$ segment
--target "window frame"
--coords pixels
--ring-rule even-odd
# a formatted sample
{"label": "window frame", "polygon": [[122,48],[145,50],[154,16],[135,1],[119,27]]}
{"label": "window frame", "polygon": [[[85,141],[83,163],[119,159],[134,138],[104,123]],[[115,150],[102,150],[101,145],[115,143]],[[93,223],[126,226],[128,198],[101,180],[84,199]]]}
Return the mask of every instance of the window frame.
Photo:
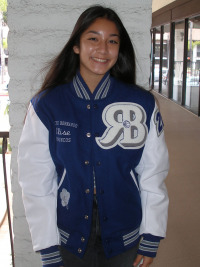
{"label": "window frame", "polygon": [[156,91],[160,94],[162,94],[162,80],[163,48],[163,40],[164,26],[170,23],[170,42],[169,65],[168,88],[168,95],[167,97],[171,100],[177,102],[173,98],[173,90],[174,66],[175,32],[175,23],[180,21],[184,21],[184,36],[183,59],[183,67],[182,92],[181,102],[180,105],[194,113],[195,115],[200,116],[200,72],[199,75],[199,92],[198,109],[197,114],[193,112],[190,108],[186,107],[186,93],[187,71],[187,67],[188,45],[188,22],[191,18],[196,16],[200,16],[200,5],[197,6],[198,0],[178,0],[164,7],[157,11],[152,14],[152,36],[153,40],[152,45],[153,46],[151,50],[153,54],[152,61],[152,81],[151,88],[154,89],[154,81],[155,75],[154,71],[155,67],[155,34],[156,28],[160,27],[161,34],[160,39],[160,49],[159,72],[159,87]]}

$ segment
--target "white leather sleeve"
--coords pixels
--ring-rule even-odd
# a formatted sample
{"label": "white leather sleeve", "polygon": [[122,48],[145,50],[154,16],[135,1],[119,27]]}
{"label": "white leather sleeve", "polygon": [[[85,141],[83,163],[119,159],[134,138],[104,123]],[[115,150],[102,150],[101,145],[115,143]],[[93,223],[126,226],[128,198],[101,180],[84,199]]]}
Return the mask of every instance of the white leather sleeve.
{"label": "white leather sleeve", "polygon": [[169,165],[168,152],[165,141],[164,132],[158,135],[156,126],[155,122],[155,118],[156,110],[158,110],[156,105],[153,113],[150,124],[150,128],[145,145],[142,157],[137,167],[136,166],[136,171],[138,174],[139,181],[139,185],[141,192],[142,211],[143,215],[140,230],[141,235],[145,233],[161,237],[165,237],[166,233],[168,214],[168,196],[166,187],[164,181],[168,173]]}
{"label": "white leather sleeve", "polygon": [[30,104],[29,110],[25,122],[19,144],[18,159],[19,182],[22,188],[22,194],[25,210],[26,217],[28,222],[32,238],[33,248],[36,251],[60,244],[58,229],[57,228],[57,217],[56,213],[57,205],[57,176],[54,164],[51,157],[49,149],[49,134],[47,129],[41,121],[34,110],[33,106]]}

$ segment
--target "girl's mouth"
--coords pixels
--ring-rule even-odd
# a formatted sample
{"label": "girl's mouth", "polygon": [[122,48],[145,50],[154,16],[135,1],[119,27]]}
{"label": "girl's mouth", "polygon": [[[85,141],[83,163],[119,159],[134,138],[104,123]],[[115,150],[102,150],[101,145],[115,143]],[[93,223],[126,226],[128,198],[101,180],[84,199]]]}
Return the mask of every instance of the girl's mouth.
{"label": "girl's mouth", "polygon": [[103,63],[105,63],[109,60],[105,59],[102,59],[94,57],[92,59],[95,61]]}

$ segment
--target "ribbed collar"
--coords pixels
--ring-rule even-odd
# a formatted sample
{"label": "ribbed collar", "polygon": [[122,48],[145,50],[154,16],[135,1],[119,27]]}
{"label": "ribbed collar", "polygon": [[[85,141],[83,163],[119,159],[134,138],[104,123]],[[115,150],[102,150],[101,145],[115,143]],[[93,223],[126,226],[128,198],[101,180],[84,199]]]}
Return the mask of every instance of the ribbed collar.
{"label": "ribbed collar", "polygon": [[109,91],[111,83],[110,74],[109,72],[106,73],[100,82],[95,89],[93,93],[92,94],[87,85],[83,79],[79,71],[73,79],[73,85],[75,92],[76,95],[80,98],[88,100],[92,99],[97,100],[102,99],[106,97]]}

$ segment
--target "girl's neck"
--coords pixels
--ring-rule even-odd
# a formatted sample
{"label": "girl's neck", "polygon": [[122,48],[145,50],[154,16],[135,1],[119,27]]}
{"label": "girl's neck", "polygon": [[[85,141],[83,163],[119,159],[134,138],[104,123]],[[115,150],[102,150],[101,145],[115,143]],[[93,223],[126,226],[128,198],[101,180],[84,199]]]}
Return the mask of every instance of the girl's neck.
{"label": "girl's neck", "polygon": [[89,75],[83,75],[85,74],[80,72],[81,75],[88,87],[92,94],[103,77],[105,75],[97,75],[93,74]]}

